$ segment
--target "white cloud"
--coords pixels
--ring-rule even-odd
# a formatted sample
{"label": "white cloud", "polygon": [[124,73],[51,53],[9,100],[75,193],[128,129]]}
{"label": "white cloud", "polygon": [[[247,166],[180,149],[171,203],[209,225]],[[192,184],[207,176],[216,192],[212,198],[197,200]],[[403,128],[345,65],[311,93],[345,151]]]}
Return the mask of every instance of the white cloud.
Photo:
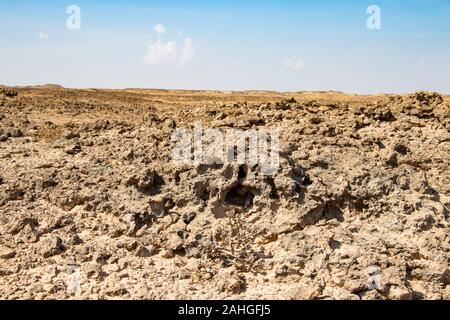
{"label": "white cloud", "polygon": [[[144,58],[144,63],[152,65],[161,64],[187,65],[193,61],[195,54],[195,46],[193,40],[189,37],[184,38],[184,42],[183,46],[178,46],[176,40],[169,41],[165,42],[160,38],[156,41],[150,45],[147,54]],[[159,35],[166,33],[166,29],[164,25],[160,24],[153,27],[155,32]],[[182,31],[177,31],[180,40],[182,35]]]}
{"label": "white cloud", "polygon": [[186,38],[184,42],[184,47],[182,53],[181,52],[180,63],[183,65],[189,64],[194,59],[195,53],[195,47],[193,42],[191,38]]}
{"label": "white cloud", "polygon": [[166,43],[161,42],[161,40],[158,40],[150,46],[147,54],[143,61],[147,64],[152,64],[150,65],[169,63],[175,61],[177,57],[177,43],[173,41],[169,41]]}
{"label": "white cloud", "polygon": [[285,64],[285,68],[286,67],[293,70],[300,70],[304,68],[304,62],[302,58],[300,58],[294,57],[296,58],[291,58],[286,60]]}
{"label": "white cloud", "polygon": [[45,41],[49,41],[49,34],[45,32],[39,32],[39,39]]}
{"label": "white cloud", "polygon": [[165,26],[161,24],[157,24],[154,28],[155,31],[159,34],[163,34],[167,31],[166,30]]}

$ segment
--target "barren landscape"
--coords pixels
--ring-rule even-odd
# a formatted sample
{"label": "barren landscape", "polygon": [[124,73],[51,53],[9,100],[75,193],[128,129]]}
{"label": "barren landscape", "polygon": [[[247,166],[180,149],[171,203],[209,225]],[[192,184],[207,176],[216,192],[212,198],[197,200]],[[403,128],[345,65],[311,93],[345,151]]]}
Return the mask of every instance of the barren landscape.
{"label": "barren landscape", "polygon": [[[361,96],[334,92],[301,92],[295,93],[144,90],[74,90],[51,85],[39,87],[0,88],[0,299],[388,299],[450,299],[449,240],[450,176],[450,98],[429,91],[404,95]],[[171,135],[176,128],[192,128],[196,120],[211,128],[279,128],[281,133],[280,171],[272,177],[259,177],[257,168],[243,165],[176,165],[171,160],[172,144]]]}

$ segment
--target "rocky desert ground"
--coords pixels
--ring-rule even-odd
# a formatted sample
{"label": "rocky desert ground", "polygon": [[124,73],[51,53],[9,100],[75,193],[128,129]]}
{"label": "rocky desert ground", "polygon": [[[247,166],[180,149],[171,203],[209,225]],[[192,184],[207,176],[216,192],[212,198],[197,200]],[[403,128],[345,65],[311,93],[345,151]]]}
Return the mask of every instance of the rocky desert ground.
{"label": "rocky desert ground", "polygon": [[[450,299],[449,238],[450,178],[450,98],[436,93],[419,92],[408,95],[359,96],[333,92],[301,92],[297,93],[136,90],[74,90],[53,86],[16,88],[0,87],[0,299],[433,299]],[[281,133],[280,171],[273,176],[261,177],[255,167],[235,164],[217,165],[176,165],[171,160],[172,144],[171,135],[177,128],[191,128],[196,120],[211,128],[279,128]]]}

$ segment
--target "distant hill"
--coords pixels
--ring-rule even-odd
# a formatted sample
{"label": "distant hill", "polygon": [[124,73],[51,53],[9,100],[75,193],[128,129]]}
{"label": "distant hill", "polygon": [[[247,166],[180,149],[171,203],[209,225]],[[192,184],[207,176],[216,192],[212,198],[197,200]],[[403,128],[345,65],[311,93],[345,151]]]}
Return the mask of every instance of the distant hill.
{"label": "distant hill", "polygon": [[34,88],[51,89],[64,89],[64,87],[60,85],[56,84],[45,84],[44,85],[40,85],[28,86],[25,87],[29,88]]}
{"label": "distant hill", "polygon": [[27,89],[64,89],[66,88],[62,86],[57,84],[52,84],[36,85],[18,86],[11,86],[0,84],[0,88],[13,88],[22,89],[20,88]]}

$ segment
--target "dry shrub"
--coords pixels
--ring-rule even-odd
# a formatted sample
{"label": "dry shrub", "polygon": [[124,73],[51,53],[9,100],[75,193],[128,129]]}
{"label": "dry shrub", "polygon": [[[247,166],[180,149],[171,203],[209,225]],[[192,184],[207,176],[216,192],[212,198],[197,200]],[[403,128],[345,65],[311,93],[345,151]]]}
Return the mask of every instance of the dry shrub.
{"label": "dry shrub", "polygon": [[244,221],[244,219],[238,214],[225,219],[223,224],[217,230],[214,234],[211,244],[207,249],[207,259],[215,262],[219,262],[223,265],[232,265],[240,272],[262,272],[262,260],[266,257],[264,253],[256,251],[253,246],[258,234],[253,229],[251,225]]}
{"label": "dry shrub", "polygon": [[5,96],[11,98],[18,96],[18,92],[15,90],[7,88],[0,88],[0,96]]}
{"label": "dry shrub", "polygon": [[39,129],[37,133],[37,137],[40,141],[45,142],[52,142],[58,140],[62,138],[64,132],[63,128],[57,126],[51,123],[45,123],[44,126]]}

